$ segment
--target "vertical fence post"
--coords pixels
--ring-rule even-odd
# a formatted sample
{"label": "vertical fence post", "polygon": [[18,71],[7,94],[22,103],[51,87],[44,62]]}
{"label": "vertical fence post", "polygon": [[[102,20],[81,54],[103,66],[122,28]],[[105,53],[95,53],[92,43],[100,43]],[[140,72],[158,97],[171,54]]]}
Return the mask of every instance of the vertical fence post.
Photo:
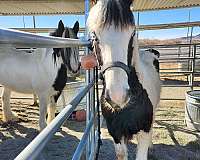
{"label": "vertical fence post", "polygon": [[194,88],[194,78],[195,72],[194,74],[195,70],[195,66],[196,54],[196,45],[193,45],[193,56],[191,69],[192,73],[191,74],[191,90],[195,89]]}
{"label": "vertical fence post", "polygon": [[[91,117],[91,92],[89,91],[87,95],[86,106],[86,124],[87,126],[89,122]],[[90,0],[85,0],[85,29],[86,27],[85,32],[85,37],[89,38],[88,37],[88,31],[86,25],[89,12],[90,2]],[[87,141],[86,150],[86,160],[88,160],[90,155],[91,149],[90,151],[90,147],[91,137],[89,136]],[[86,84],[89,84],[91,79],[91,73],[90,71],[86,71]],[[89,51],[87,47],[86,50],[86,55],[89,54]]]}

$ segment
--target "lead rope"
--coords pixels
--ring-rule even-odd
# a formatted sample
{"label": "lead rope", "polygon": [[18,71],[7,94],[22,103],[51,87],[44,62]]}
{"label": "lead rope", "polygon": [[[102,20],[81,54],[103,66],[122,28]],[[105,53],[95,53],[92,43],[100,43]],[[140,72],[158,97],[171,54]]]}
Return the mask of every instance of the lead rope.
{"label": "lead rope", "polygon": [[101,135],[100,112],[100,104],[99,95],[98,80],[100,76],[101,78],[101,74],[99,77],[98,69],[98,65],[100,68],[103,64],[102,58],[100,54],[99,41],[95,33],[96,32],[92,32],[90,41],[91,41],[92,46],[93,50],[93,53],[97,60],[97,65],[94,70],[95,72],[95,86],[97,105],[97,129],[98,137],[97,148],[95,160],[99,160],[98,159],[100,148],[102,144]]}
{"label": "lead rope", "polygon": [[95,159],[98,160],[98,159],[100,148],[102,144],[101,136],[101,132],[100,117],[100,102],[99,98],[98,83],[98,77],[99,79],[98,72],[98,67],[95,67],[95,83],[96,93],[97,107],[97,123],[98,127],[97,125],[98,137],[97,150]]}

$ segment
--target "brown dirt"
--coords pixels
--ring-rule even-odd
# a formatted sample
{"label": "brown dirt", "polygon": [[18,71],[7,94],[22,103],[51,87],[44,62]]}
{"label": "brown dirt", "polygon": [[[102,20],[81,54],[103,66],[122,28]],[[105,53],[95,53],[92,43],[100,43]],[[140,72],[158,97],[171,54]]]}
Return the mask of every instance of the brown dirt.
{"label": "brown dirt", "polygon": [[[156,121],[154,125],[153,144],[154,142],[153,148],[149,152],[149,160],[200,160],[200,133],[187,129],[184,123],[184,101],[161,101],[160,106],[156,114]],[[37,106],[31,106],[33,100],[27,99],[22,100],[18,99],[12,99],[11,104],[13,109],[20,117],[21,121],[16,123],[9,123],[5,124],[0,121],[0,160],[13,160],[22,150],[38,133],[37,126],[38,128],[38,118],[39,114]],[[66,121],[59,132],[56,133],[56,134],[44,150],[42,154],[45,159],[52,160],[62,160],[71,159],[77,145],[83,133],[85,124],[84,122]],[[105,123],[102,128],[102,134],[103,144],[100,150],[99,160],[111,160],[115,159],[114,147],[112,140],[107,131]],[[175,96],[179,94],[183,97],[185,90],[179,89],[175,89],[177,90],[164,89],[164,93],[161,94],[164,96]],[[136,143],[135,138],[128,144],[129,154],[129,160],[135,159]],[[16,92],[13,96],[19,96]],[[0,120],[2,115],[0,110]],[[32,97],[32,95],[28,95],[28,97]],[[38,158],[39,160],[42,158]]]}

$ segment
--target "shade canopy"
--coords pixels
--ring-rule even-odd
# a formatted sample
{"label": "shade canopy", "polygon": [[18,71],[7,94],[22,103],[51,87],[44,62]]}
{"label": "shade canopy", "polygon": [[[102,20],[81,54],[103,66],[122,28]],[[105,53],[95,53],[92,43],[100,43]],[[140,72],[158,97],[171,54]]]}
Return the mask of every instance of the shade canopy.
{"label": "shade canopy", "polygon": [[[0,0],[0,15],[46,15],[65,14],[84,14],[84,0]],[[132,10],[135,11],[141,11],[154,10],[163,9],[180,8],[187,7],[200,6],[200,0],[134,0]]]}

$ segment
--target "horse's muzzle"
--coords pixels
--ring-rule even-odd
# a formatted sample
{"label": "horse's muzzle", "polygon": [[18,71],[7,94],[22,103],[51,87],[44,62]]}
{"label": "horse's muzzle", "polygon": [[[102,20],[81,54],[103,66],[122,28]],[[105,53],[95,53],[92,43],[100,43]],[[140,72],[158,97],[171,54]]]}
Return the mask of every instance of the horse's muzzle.
{"label": "horse's muzzle", "polygon": [[119,106],[121,107],[119,108],[123,108],[123,106],[124,106],[128,103],[129,99],[129,90],[127,89],[126,88],[125,92],[119,92],[121,93],[117,92],[110,92],[110,90],[106,90],[105,93],[105,99],[108,101],[110,101],[115,104]]}

